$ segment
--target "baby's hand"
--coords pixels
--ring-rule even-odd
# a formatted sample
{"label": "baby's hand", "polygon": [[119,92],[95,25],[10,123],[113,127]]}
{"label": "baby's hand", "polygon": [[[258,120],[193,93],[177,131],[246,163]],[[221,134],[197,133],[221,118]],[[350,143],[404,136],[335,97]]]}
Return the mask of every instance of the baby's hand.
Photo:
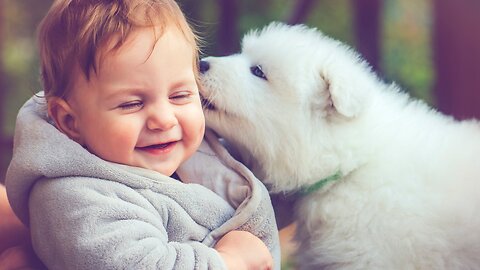
{"label": "baby's hand", "polygon": [[215,248],[224,260],[229,270],[272,270],[273,259],[267,247],[259,238],[248,232],[242,231],[231,231],[222,237],[216,244]]}

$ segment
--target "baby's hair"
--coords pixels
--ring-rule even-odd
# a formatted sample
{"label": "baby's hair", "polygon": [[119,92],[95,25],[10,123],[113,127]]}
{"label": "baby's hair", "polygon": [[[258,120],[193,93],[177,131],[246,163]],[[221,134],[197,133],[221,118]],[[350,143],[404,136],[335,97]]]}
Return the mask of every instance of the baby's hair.
{"label": "baby's hair", "polygon": [[[193,68],[197,71],[198,53],[197,39],[180,8],[174,0],[55,0],[39,27],[39,35],[38,39],[41,65],[41,74],[45,95],[47,99],[52,96],[66,98],[77,71],[79,69],[89,81],[91,72],[97,73],[97,66],[109,43],[108,49],[115,50],[121,47],[129,35],[138,27],[151,27],[160,30],[160,34],[155,36],[155,41],[160,38],[166,26],[173,25],[180,29],[188,42],[192,44],[194,51]],[[159,32],[152,30],[152,35]],[[114,42],[112,48],[110,45],[112,41]]]}

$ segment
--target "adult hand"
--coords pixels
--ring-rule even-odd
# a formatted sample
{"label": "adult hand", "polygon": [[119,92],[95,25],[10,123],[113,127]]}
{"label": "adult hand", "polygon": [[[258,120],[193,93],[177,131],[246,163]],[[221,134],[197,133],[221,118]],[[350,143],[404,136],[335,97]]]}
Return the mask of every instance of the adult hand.
{"label": "adult hand", "polygon": [[27,269],[46,269],[44,267],[34,253],[31,244],[29,231],[18,219],[14,214],[8,202],[5,187],[0,184],[0,266],[0,270]]}
{"label": "adult hand", "polygon": [[18,246],[13,246],[6,249],[0,254],[0,270],[37,269],[46,269],[41,263],[35,255],[32,249],[25,245],[16,245]]}

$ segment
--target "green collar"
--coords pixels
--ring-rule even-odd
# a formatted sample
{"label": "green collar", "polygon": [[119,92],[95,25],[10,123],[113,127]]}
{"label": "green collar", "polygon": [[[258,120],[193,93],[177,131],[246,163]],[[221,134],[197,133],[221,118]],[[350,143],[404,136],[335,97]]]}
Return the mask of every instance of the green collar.
{"label": "green collar", "polygon": [[336,173],[320,180],[309,186],[305,187],[300,191],[301,195],[305,196],[310,194],[318,190],[319,190],[327,184],[338,180],[342,177],[342,174],[339,169]]}

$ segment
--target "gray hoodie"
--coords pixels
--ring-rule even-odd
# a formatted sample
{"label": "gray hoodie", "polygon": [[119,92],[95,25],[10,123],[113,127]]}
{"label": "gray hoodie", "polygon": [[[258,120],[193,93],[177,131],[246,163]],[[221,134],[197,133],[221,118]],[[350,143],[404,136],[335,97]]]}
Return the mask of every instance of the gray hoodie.
{"label": "gray hoodie", "polygon": [[107,162],[92,154],[62,133],[48,120],[44,98],[33,97],[22,107],[17,118],[14,142],[14,154],[7,173],[6,183],[9,200],[17,216],[31,229],[33,245],[37,254],[49,269],[225,269],[225,264],[213,246],[223,235],[232,230],[244,230],[252,233],[264,241],[272,253],[276,270],[280,268],[280,255],[278,234],[273,211],[267,190],[244,165],[234,160],[222,146],[213,133],[208,132],[199,150],[177,170],[180,181],[149,170]]}

